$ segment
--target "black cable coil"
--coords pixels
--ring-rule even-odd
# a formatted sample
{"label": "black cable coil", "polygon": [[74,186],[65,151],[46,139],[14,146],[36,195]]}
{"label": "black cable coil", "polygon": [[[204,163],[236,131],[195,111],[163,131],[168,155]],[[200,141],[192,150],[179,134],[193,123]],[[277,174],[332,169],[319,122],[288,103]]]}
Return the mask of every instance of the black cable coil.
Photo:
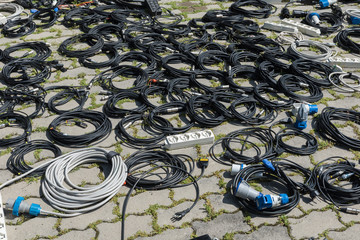
{"label": "black cable coil", "polygon": [[[110,132],[111,134],[112,126],[111,121],[102,112],[98,112],[94,111],[85,110],[83,111],[78,111],[68,112],[61,115],[52,121],[47,130],[47,135],[49,139],[59,145],[69,147],[77,148],[86,147],[92,144],[100,142],[109,136]],[[59,129],[61,125],[75,125],[81,128],[87,128],[90,124],[96,129],[92,131],[81,135],[69,135],[62,133],[60,129]]]}

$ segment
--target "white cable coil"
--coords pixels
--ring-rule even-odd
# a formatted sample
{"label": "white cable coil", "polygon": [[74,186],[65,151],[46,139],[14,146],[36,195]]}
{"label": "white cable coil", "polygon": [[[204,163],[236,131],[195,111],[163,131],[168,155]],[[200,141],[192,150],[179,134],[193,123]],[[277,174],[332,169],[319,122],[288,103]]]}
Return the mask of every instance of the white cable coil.
{"label": "white cable coil", "polygon": [[289,45],[293,43],[295,41],[300,41],[304,40],[304,35],[300,32],[290,32],[284,31],[279,33],[277,38],[275,40],[281,44],[284,45]]}
{"label": "white cable coil", "polygon": [[[329,81],[336,87],[340,89],[345,92],[356,92],[360,91],[360,76],[356,74],[343,72],[334,72],[329,75]],[[347,78],[352,79],[357,82],[357,85],[351,85],[346,82],[345,82],[344,78]],[[341,85],[335,83],[334,78],[335,75],[339,75],[337,77]]]}
{"label": "white cable coil", "polygon": [[358,9],[347,9],[346,11],[345,9],[345,14],[352,17],[360,18],[360,10]]}
{"label": "white cable coil", "polygon": [[[289,53],[291,54],[307,60],[320,61],[325,61],[327,60],[331,57],[335,56],[338,52],[334,51],[327,46],[321,43],[316,41],[307,40],[303,40],[301,41],[296,41],[292,43],[288,49]],[[309,53],[305,53],[298,50],[299,47],[315,47],[321,51],[322,52],[318,54],[314,52]]]}
{"label": "white cable coil", "polygon": [[[65,213],[60,213],[43,210],[39,213],[47,215],[55,215],[61,217],[74,217],[97,209],[106,203],[119,192],[127,177],[127,167],[118,154],[112,155],[111,159],[108,159],[108,152],[100,148],[88,148],[77,150],[58,157],[48,162],[42,164],[28,172],[6,182],[0,186],[0,189],[26,176],[37,169],[43,167],[47,167],[44,178],[41,185],[41,190],[49,204],[54,208]],[[111,165],[111,171],[104,181],[97,185],[86,187],[80,187],[72,183],[68,175],[69,172],[80,165],[90,163],[101,163]],[[65,183],[74,189],[69,189],[63,184]]]}
{"label": "white cable coil", "polygon": [[16,17],[20,15],[24,10],[25,9],[21,6],[17,4],[11,3],[0,3],[0,12],[11,12],[11,14],[7,16],[6,16],[1,13],[0,14],[0,25],[4,25],[7,21]]}

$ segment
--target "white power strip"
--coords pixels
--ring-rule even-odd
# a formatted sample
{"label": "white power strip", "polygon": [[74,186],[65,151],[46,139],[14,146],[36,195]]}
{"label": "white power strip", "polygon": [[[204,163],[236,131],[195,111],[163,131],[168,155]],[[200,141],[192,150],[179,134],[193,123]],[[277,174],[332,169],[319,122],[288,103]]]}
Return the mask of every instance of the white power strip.
{"label": "white power strip", "polygon": [[337,65],[338,66],[348,68],[359,68],[360,66],[360,59],[358,58],[345,58],[335,57],[331,57],[325,62],[333,66]]}
{"label": "white power strip", "polygon": [[164,147],[169,150],[185,148],[190,147],[192,147],[196,145],[209,144],[213,144],[215,137],[212,131],[210,130],[205,130],[201,131],[187,133],[169,136],[166,137]]}
{"label": "white power strip", "polygon": [[0,194],[0,239],[3,240],[7,240],[6,225],[5,221],[5,217],[3,207],[3,203],[1,193]]}
{"label": "white power strip", "polygon": [[297,33],[298,31],[297,27],[295,27],[288,25],[277,23],[270,22],[266,21],[262,27],[262,28],[275,31],[281,32],[285,31],[288,32]]}
{"label": "white power strip", "polygon": [[320,33],[320,29],[315,28],[305,24],[300,23],[290,19],[284,19],[281,21],[283,25],[284,24],[289,25],[295,27],[301,32],[307,35],[315,37],[320,36],[321,32]]}

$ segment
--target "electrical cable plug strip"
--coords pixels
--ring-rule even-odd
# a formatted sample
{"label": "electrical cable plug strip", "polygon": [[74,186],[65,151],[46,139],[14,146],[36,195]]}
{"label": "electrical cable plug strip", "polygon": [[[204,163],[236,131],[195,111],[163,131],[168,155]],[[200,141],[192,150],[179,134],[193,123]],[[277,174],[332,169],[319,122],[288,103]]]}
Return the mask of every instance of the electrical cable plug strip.
{"label": "electrical cable plug strip", "polygon": [[[109,152],[100,148],[88,148],[77,150],[66,154],[44,163],[29,171],[2,184],[0,188],[1,189],[27,176],[40,169],[46,168],[45,174],[41,186],[41,190],[50,206],[61,212],[55,212],[44,210],[37,204],[27,204],[21,196],[15,200],[10,198],[7,202],[6,208],[11,209],[14,215],[24,212],[34,216],[40,215],[54,215],[60,217],[74,217],[92,211],[96,210],[102,206],[118,193],[125,181],[127,176],[127,167],[118,153],[114,152]],[[75,168],[83,164],[91,164],[94,163],[109,165],[110,171],[104,181],[97,185],[85,187],[80,187],[73,183],[69,177],[69,172]],[[74,189],[65,188],[65,183],[72,188]]]}

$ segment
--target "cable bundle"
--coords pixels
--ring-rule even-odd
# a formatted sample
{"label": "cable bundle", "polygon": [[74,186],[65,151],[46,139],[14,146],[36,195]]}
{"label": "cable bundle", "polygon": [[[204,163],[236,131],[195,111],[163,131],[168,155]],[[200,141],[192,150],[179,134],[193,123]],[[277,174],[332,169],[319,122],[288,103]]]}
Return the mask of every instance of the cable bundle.
{"label": "cable bundle", "polygon": [[[284,128],[277,133],[275,137],[276,147],[276,151],[280,154],[283,150],[290,153],[300,155],[309,155],[313,154],[317,151],[318,147],[318,143],[316,138],[310,134],[294,128]],[[300,147],[288,145],[285,141],[284,143],[284,138],[288,138],[291,137],[300,137],[306,140],[306,144]]]}
{"label": "cable bundle", "polygon": [[[101,112],[91,111],[85,110],[83,111],[79,111],[67,112],[61,115],[52,121],[47,130],[47,135],[49,139],[59,145],[69,147],[78,148],[87,146],[101,141],[108,137],[112,129],[112,125],[109,119]],[[91,131],[82,135],[68,135],[63,133],[58,129],[62,125],[74,125],[78,126],[82,128],[87,128],[88,124],[94,125],[95,130]]]}
{"label": "cable bundle", "polygon": [[[223,138],[217,141],[213,144],[209,150],[209,155],[216,161],[222,164],[226,165],[230,165],[233,163],[244,163],[246,164],[257,163],[266,158],[272,158],[276,155],[274,151],[275,144],[274,139],[274,134],[271,130],[267,129],[257,128],[246,128],[229,133]],[[215,148],[220,142],[224,153],[222,156],[218,157],[215,153]],[[244,155],[244,151],[248,150],[250,148],[256,151],[255,156],[250,156]],[[235,146],[236,145],[241,146],[240,152]],[[249,138],[256,139],[256,142],[252,142],[255,140],[248,140]],[[265,149],[261,150],[258,143]]]}
{"label": "cable bundle", "polygon": [[360,44],[359,44],[350,39],[351,36],[358,37],[360,36],[360,27],[351,27],[353,28],[348,28],[341,31],[335,36],[334,41],[339,47],[350,52],[359,54],[360,52]]}
{"label": "cable bundle", "polygon": [[328,12],[324,12],[319,14],[320,18],[321,21],[329,24],[332,26],[322,26],[319,24],[315,24],[310,17],[311,12],[305,17],[304,22],[312,27],[320,29],[321,33],[321,34],[328,35],[338,31],[342,29],[343,27],[342,23],[342,19],[333,13]]}
{"label": "cable bundle", "polygon": [[[16,44],[11,46],[7,48],[3,51],[3,58],[0,60],[5,63],[18,59],[18,57],[12,57],[11,54],[17,51],[20,51],[24,49],[30,49],[32,50],[27,52],[22,56],[19,58],[27,58],[25,57],[31,58],[37,60],[44,61],[50,56],[52,52],[48,45],[44,42],[24,42],[22,43]],[[33,57],[33,52],[35,52],[35,54]]]}
{"label": "cable bundle", "polygon": [[[53,153],[55,158],[59,157],[61,154],[61,150],[55,145],[45,140],[35,140],[19,146],[13,150],[11,155],[7,161],[7,169],[13,173],[13,174],[18,175],[23,174],[33,169],[32,167],[27,164],[24,158],[26,154],[39,150],[49,150]],[[46,167],[42,168],[37,168],[30,174],[27,176],[38,176],[42,175],[45,171]]]}
{"label": "cable bundle", "polygon": [[332,121],[336,120],[349,121],[359,124],[360,123],[359,118],[360,120],[360,113],[353,110],[341,108],[326,107],[316,119],[315,128],[322,136],[339,144],[355,150],[360,150],[360,141],[356,138],[349,137],[345,135],[336,127]]}
{"label": "cable bundle", "polygon": [[267,167],[263,165],[254,165],[248,166],[239,172],[235,177],[232,184],[232,192],[236,197],[236,192],[239,185],[243,182],[249,182],[254,181],[261,182],[262,180],[268,182],[268,184],[274,184],[278,189],[280,184],[281,189],[286,189],[288,197],[288,203],[282,205],[261,210],[258,209],[255,201],[239,198],[238,197],[238,201],[242,208],[249,212],[257,215],[268,216],[275,216],[288,213],[289,212],[296,207],[300,200],[300,195],[297,186],[301,186],[304,184],[295,182],[288,177],[284,170],[291,170],[297,173],[301,169],[305,174],[305,176],[308,176],[310,171],[304,169],[299,165],[287,160],[289,162],[272,162],[274,169],[272,170]]}
{"label": "cable bundle", "polygon": [[28,140],[32,131],[32,126],[30,120],[25,114],[21,114],[17,112],[9,112],[1,114],[0,115],[0,129],[3,128],[9,127],[14,128],[20,128],[24,131],[21,135],[17,135],[8,137],[4,136],[5,137],[0,138],[0,146],[4,148],[21,144]]}
{"label": "cable bundle", "polygon": [[[354,164],[343,158],[334,156],[324,160],[318,163],[312,171],[313,179],[315,179],[317,187],[325,200],[333,204],[338,207],[341,206],[347,206],[357,204],[360,202],[360,170],[354,167]],[[340,209],[343,210],[347,209]]]}
{"label": "cable bundle", "polygon": [[[242,15],[246,17],[263,18],[267,18],[272,14],[276,12],[277,8],[273,5],[270,4],[265,1],[259,0],[238,0],[230,6],[230,10],[234,12]],[[244,8],[246,6],[252,6],[258,8],[260,8],[256,10],[248,10]]]}

